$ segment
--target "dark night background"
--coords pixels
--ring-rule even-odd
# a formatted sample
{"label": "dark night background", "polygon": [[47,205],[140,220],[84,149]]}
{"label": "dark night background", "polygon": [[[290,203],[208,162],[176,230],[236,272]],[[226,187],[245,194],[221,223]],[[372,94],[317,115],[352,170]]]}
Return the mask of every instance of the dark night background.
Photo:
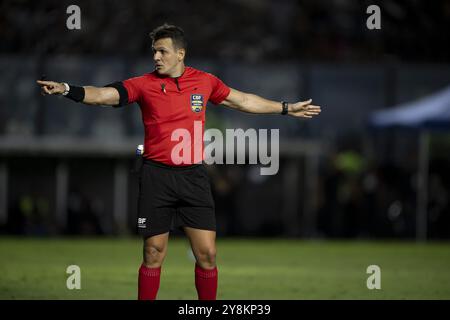
{"label": "dark night background", "polygon": [[[222,236],[270,236],[312,238],[418,238],[418,174],[420,130],[392,128],[379,130],[371,127],[367,121],[373,112],[422,98],[446,87],[450,82],[450,1],[378,1],[381,10],[381,30],[366,29],[367,9],[372,1],[255,1],[48,1],[2,1],[0,7],[0,233],[5,234],[40,235],[81,234],[135,234],[137,178],[132,170],[136,145],[143,142],[143,130],[137,105],[115,110],[78,105],[66,99],[40,96],[35,80],[45,74],[48,79],[82,85],[101,85],[153,71],[149,31],[165,22],[182,26],[188,37],[187,64],[215,74],[231,87],[272,99],[294,101],[311,99],[323,109],[319,118],[309,121],[273,116],[248,115],[213,106],[208,107],[207,126],[222,129],[231,128],[280,129],[280,170],[276,176],[260,176],[257,165],[209,165],[217,209],[218,234]],[[440,239],[450,238],[450,173],[448,125],[430,133],[428,191],[426,224],[427,238]],[[71,3],[81,7],[81,30],[68,30],[66,9]]]}

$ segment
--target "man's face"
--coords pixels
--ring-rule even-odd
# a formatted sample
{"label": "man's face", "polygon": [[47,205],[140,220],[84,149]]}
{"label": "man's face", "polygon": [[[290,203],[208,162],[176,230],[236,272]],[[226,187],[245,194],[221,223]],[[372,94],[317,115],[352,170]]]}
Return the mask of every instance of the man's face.
{"label": "man's face", "polygon": [[156,71],[162,75],[171,75],[176,69],[180,62],[182,62],[184,57],[184,50],[174,48],[173,43],[171,38],[163,38],[154,42],[152,47],[153,53],[153,57]]}

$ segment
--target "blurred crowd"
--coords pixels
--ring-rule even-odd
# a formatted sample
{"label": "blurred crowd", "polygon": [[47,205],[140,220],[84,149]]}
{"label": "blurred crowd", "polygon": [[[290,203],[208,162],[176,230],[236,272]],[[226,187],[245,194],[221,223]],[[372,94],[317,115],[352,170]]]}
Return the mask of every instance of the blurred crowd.
{"label": "blurred crowd", "polygon": [[[372,237],[389,238],[414,238],[416,234],[416,219],[418,191],[418,183],[417,168],[412,162],[410,167],[404,163],[384,162],[368,161],[362,154],[352,150],[344,150],[329,156],[325,170],[321,173],[320,193],[321,199],[318,209],[319,218],[318,223],[318,232],[325,237],[350,238],[368,238]],[[429,238],[450,238],[450,188],[449,179],[450,167],[447,160],[439,159],[434,159],[431,164],[432,171],[429,176],[427,229]]]}
{"label": "blurred crowd", "polygon": [[[188,36],[190,57],[211,57],[223,59],[233,59],[250,62],[272,59],[293,59],[329,61],[364,61],[377,59],[407,61],[418,61],[449,62],[450,48],[444,31],[450,30],[450,4],[447,0],[425,1],[414,0],[408,1],[393,0],[380,3],[382,17],[380,30],[369,31],[366,27],[367,7],[375,3],[371,1],[331,0],[313,0],[247,1],[227,0],[207,1],[195,0],[161,1],[152,0],[140,1],[103,0],[93,1],[81,0],[75,1],[61,0],[30,1],[26,0],[5,0],[0,3],[0,52],[19,54],[76,54],[141,55],[149,53],[148,33],[155,27],[165,22],[177,24],[184,28]],[[69,31],[66,27],[66,7],[76,3],[81,9],[81,30]]]}
{"label": "blurred crowd", "polygon": [[[220,236],[285,236],[344,239],[399,238],[413,239],[416,235],[417,185],[417,170],[392,163],[371,163],[357,150],[346,149],[333,153],[325,158],[321,159],[319,181],[313,194],[307,196],[318,199],[312,206],[312,213],[315,218],[312,225],[307,226],[304,203],[305,196],[295,196],[295,216],[290,220],[283,220],[283,211],[287,205],[283,195],[283,177],[289,168],[282,165],[280,175],[268,178],[253,176],[254,166],[222,165],[213,165],[208,167],[216,207],[217,231]],[[41,236],[56,235],[62,233],[72,235],[116,235],[118,230],[112,221],[112,215],[106,208],[111,199],[87,192],[80,187],[71,188],[68,196],[67,221],[64,229],[58,224],[52,211],[53,198],[39,189],[20,192],[17,197],[10,202],[8,223],[0,228],[1,233]],[[450,239],[450,166],[448,160],[435,158],[431,164],[432,169],[429,177],[427,230],[429,239]],[[135,213],[130,206],[128,224],[125,229],[131,234],[136,234]],[[297,187],[304,192],[304,181],[300,179]],[[135,202],[135,195],[131,192],[129,201]],[[301,167],[301,158],[297,163]],[[293,227],[295,233],[290,233]],[[95,176],[95,172],[89,173]]]}

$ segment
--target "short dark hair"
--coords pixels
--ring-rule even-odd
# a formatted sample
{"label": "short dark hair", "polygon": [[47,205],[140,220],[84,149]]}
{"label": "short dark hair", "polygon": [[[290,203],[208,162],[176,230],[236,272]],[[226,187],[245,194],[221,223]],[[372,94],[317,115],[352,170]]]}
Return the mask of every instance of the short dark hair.
{"label": "short dark hair", "polygon": [[187,42],[185,38],[183,29],[177,26],[165,23],[162,25],[155,28],[149,35],[153,43],[158,40],[164,38],[171,38],[174,46],[177,49],[187,49]]}

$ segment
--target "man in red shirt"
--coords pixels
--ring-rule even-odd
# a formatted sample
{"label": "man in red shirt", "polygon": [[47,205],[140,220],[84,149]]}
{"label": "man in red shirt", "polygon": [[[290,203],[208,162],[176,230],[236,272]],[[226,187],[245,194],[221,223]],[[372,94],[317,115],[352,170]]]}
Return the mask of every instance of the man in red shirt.
{"label": "man in red shirt", "polygon": [[85,86],[81,87],[50,81],[37,81],[44,95],[62,95],[75,101],[90,105],[105,105],[118,107],[137,102],[141,109],[145,130],[144,161],[139,178],[138,229],[144,240],[143,262],[139,270],[138,285],[138,298],[148,300],[156,299],[160,283],[161,266],[166,255],[169,233],[176,226],[184,230],[190,242],[196,260],[195,269],[195,283],[199,300],[216,300],[218,271],[216,265],[216,228],[214,206],[208,175],[202,161],[202,156],[195,155],[195,150],[202,150],[204,139],[195,139],[190,144],[191,157],[183,157],[186,161],[174,158],[173,150],[179,142],[171,137],[176,129],[185,129],[194,137],[195,123],[201,122],[204,131],[205,111],[207,101],[250,113],[265,114],[287,114],[295,117],[310,118],[319,114],[322,108],[311,104],[312,100],[294,103],[271,101],[253,94],[246,93],[230,88],[219,79],[210,74],[184,65],[184,60],[187,46],[182,28],[165,24],[152,31],[151,36],[155,68],[153,72],[102,87]]}

